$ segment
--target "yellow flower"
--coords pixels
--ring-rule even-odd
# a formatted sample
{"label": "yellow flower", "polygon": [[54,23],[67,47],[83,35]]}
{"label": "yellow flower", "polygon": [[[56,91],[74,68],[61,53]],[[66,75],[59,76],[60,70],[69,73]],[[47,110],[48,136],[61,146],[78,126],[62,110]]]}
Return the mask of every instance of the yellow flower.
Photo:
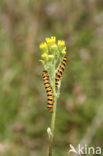
{"label": "yellow flower", "polygon": [[46,38],[46,41],[48,45],[55,44],[56,40],[56,38],[57,37],[53,36],[50,38]]}
{"label": "yellow flower", "polygon": [[46,53],[44,53],[40,56],[44,59],[48,57],[48,54]]}
{"label": "yellow flower", "polygon": [[63,40],[58,40],[58,47],[66,46],[65,45],[65,41]]}
{"label": "yellow flower", "polygon": [[40,44],[40,49],[43,50],[47,49],[47,43],[45,42]]}

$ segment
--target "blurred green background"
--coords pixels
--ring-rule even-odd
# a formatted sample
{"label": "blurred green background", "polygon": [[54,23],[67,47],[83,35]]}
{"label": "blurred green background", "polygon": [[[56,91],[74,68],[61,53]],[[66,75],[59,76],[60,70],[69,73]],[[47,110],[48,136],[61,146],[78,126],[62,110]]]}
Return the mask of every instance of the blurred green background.
{"label": "blurred green background", "polygon": [[46,156],[48,151],[48,137],[46,132],[51,120],[51,115],[47,109],[47,99],[41,74],[43,70],[43,68],[39,60],[41,55],[39,48],[39,44],[43,41],[45,37],[49,37],[54,34],[58,39],[62,39],[66,41],[68,57],[67,65],[63,77],[61,91],[61,95],[58,101],[56,123],[54,146],[54,156],[68,156],[69,144],[71,144],[76,147],[81,142],[87,142],[88,146],[99,146],[103,149],[103,117],[102,113],[103,107],[103,43],[103,0],[60,0],[56,1],[40,0],[4,0],[0,2],[0,156]]}

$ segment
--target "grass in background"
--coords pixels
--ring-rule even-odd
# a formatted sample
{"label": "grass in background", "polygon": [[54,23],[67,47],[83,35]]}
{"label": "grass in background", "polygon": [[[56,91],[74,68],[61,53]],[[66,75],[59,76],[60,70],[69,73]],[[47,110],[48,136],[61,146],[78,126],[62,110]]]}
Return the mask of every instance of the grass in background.
{"label": "grass in background", "polygon": [[[31,155],[45,155],[48,143],[47,135],[45,132],[50,122],[50,116],[46,108],[46,95],[43,87],[41,74],[43,69],[39,61],[40,57],[39,44],[46,36],[50,36],[55,34],[57,38],[66,40],[68,46],[68,54],[69,62],[64,73],[61,96],[58,102],[57,114],[55,146],[55,156],[59,156],[66,155],[69,147],[69,142],[76,146],[82,139],[85,134],[87,129],[91,124],[94,117],[96,116],[97,110],[103,101],[102,95],[103,89],[103,82],[102,78],[103,68],[102,64],[103,62],[103,55],[102,57],[103,47],[102,45],[103,41],[103,5],[102,1],[85,1],[73,2],[72,0],[68,1],[44,1],[18,1],[12,2],[12,0],[8,2],[5,0],[0,3],[0,145],[4,145],[0,149],[2,151],[0,155],[6,156],[17,155]],[[94,146],[99,145],[101,146],[103,138],[102,126],[102,122],[96,132],[90,144]],[[8,149],[5,145],[9,145]]]}

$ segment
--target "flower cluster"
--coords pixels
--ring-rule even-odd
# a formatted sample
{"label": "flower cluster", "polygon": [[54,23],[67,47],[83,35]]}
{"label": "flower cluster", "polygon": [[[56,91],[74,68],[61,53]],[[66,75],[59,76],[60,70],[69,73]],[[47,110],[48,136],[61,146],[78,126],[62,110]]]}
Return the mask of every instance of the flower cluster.
{"label": "flower cluster", "polygon": [[45,62],[50,61],[51,61],[56,57],[54,56],[58,56],[59,58],[60,55],[63,56],[66,54],[66,50],[65,41],[63,40],[58,40],[58,42],[56,45],[56,38],[57,37],[53,36],[49,38],[44,39],[47,41],[40,44],[40,48],[43,53],[41,56],[41,57]]}

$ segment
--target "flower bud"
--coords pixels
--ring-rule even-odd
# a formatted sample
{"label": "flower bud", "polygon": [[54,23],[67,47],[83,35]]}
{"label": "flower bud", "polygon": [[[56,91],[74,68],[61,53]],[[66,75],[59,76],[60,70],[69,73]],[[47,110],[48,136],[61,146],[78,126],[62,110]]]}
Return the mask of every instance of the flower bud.
{"label": "flower bud", "polygon": [[64,47],[65,45],[65,41],[63,40],[58,40],[58,47]]}
{"label": "flower bud", "polygon": [[47,131],[49,138],[53,136],[50,126],[49,128],[48,126]]}
{"label": "flower bud", "polygon": [[44,60],[40,60],[40,61],[42,64],[43,66],[44,64]]}
{"label": "flower bud", "polygon": [[47,53],[48,51],[48,47],[46,42],[40,44],[40,48],[42,51]]}
{"label": "flower bud", "polygon": [[61,52],[61,53],[64,57],[66,55],[66,51],[63,49]]}
{"label": "flower bud", "polygon": [[56,40],[56,38],[57,37],[53,36],[50,38],[46,38],[46,41],[48,45],[51,45],[55,44]]}
{"label": "flower bud", "polygon": [[53,59],[54,61],[54,55],[48,55],[48,60],[52,61]]}
{"label": "flower bud", "polygon": [[51,50],[56,51],[58,50],[58,46],[55,44],[54,43],[51,47]]}
{"label": "flower bud", "polygon": [[48,61],[48,55],[45,51],[41,56],[42,59],[46,61]]}

